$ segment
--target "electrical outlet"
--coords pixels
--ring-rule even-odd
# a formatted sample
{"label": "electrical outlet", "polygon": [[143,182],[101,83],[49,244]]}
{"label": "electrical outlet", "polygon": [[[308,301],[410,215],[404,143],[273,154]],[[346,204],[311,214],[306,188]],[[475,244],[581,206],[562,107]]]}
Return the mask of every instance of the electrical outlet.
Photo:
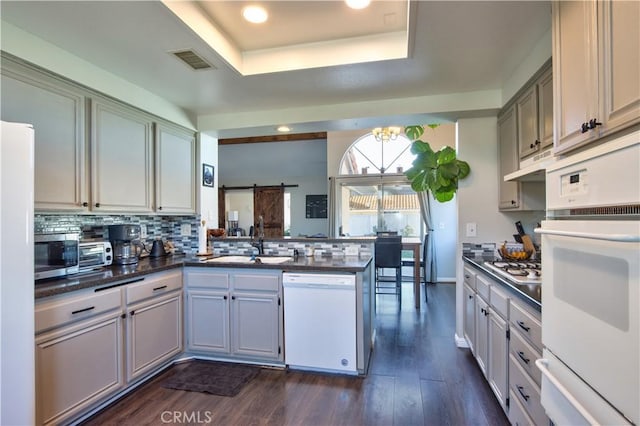
{"label": "electrical outlet", "polygon": [[348,256],[358,256],[359,252],[359,247],[357,246],[353,246],[347,245],[345,248],[345,255]]}
{"label": "electrical outlet", "polygon": [[466,237],[475,237],[477,236],[477,232],[476,223],[466,223]]}
{"label": "electrical outlet", "polygon": [[146,239],[147,237],[147,229],[146,225],[142,224],[140,226],[140,238],[142,239]]}
{"label": "electrical outlet", "polygon": [[181,224],[181,236],[191,236],[191,224],[187,224]]}

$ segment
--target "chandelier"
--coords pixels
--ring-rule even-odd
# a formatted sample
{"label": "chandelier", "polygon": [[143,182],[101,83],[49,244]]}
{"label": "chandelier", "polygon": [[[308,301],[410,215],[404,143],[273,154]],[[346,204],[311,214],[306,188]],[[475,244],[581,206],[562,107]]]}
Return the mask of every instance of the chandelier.
{"label": "chandelier", "polygon": [[401,128],[396,126],[391,126],[389,127],[379,127],[372,129],[372,133],[376,140],[380,142],[386,142],[390,140],[395,140],[398,136],[400,134]]}

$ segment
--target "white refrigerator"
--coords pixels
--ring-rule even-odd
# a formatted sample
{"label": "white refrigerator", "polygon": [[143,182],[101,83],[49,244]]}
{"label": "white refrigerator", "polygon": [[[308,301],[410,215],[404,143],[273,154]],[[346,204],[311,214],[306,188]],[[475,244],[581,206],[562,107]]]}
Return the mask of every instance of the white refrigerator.
{"label": "white refrigerator", "polygon": [[0,153],[0,341],[0,425],[35,425],[35,371],[34,348],[34,249],[33,243],[34,169],[34,131],[32,125],[17,123],[10,123],[1,121]]}

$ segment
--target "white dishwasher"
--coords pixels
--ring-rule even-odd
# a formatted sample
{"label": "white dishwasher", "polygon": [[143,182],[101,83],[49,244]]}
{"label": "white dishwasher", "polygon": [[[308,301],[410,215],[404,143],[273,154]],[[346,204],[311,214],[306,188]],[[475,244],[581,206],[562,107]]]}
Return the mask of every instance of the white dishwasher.
{"label": "white dishwasher", "polygon": [[355,275],[341,274],[299,273],[283,273],[284,302],[285,362],[290,368],[299,369],[357,374],[356,357],[356,290]]}

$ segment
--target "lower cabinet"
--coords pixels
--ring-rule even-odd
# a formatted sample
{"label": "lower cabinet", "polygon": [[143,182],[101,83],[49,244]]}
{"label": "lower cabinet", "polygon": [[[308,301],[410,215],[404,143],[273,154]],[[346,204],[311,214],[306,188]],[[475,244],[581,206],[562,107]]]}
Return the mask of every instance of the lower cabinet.
{"label": "lower cabinet", "polygon": [[148,302],[128,307],[127,330],[127,381],[129,382],[153,370],[158,366],[182,351],[182,293],[175,293],[155,298]]}
{"label": "lower cabinet", "polygon": [[[549,424],[540,402],[540,373],[534,365],[535,360],[541,357],[541,335],[540,312],[514,296],[509,289],[478,269],[465,266],[463,291],[464,303],[464,332],[478,364],[498,401],[508,416],[512,425],[532,425]],[[469,340],[472,333],[468,330],[474,330],[473,340]],[[471,288],[471,283],[475,283],[475,288]]]}
{"label": "lower cabinet", "polygon": [[283,361],[282,345],[283,337],[283,311],[281,303],[281,271],[234,269],[225,270],[208,268],[186,268],[187,302],[187,349],[194,352],[242,359],[275,362]]}
{"label": "lower cabinet", "polygon": [[88,289],[36,301],[35,311],[36,395],[36,420],[38,425],[70,423],[138,379],[152,372],[182,351],[182,271],[179,269],[146,275],[142,281],[106,289]]}
{"label": "lower cabinet", "polygon": [[38,336],[36,340],[36,418],[38,424],[57,424],[80,413],[93,403],[123,388],[122,359],[123,346],[122,331],[122,321],[120,311],[107,315],[94,318]]}

